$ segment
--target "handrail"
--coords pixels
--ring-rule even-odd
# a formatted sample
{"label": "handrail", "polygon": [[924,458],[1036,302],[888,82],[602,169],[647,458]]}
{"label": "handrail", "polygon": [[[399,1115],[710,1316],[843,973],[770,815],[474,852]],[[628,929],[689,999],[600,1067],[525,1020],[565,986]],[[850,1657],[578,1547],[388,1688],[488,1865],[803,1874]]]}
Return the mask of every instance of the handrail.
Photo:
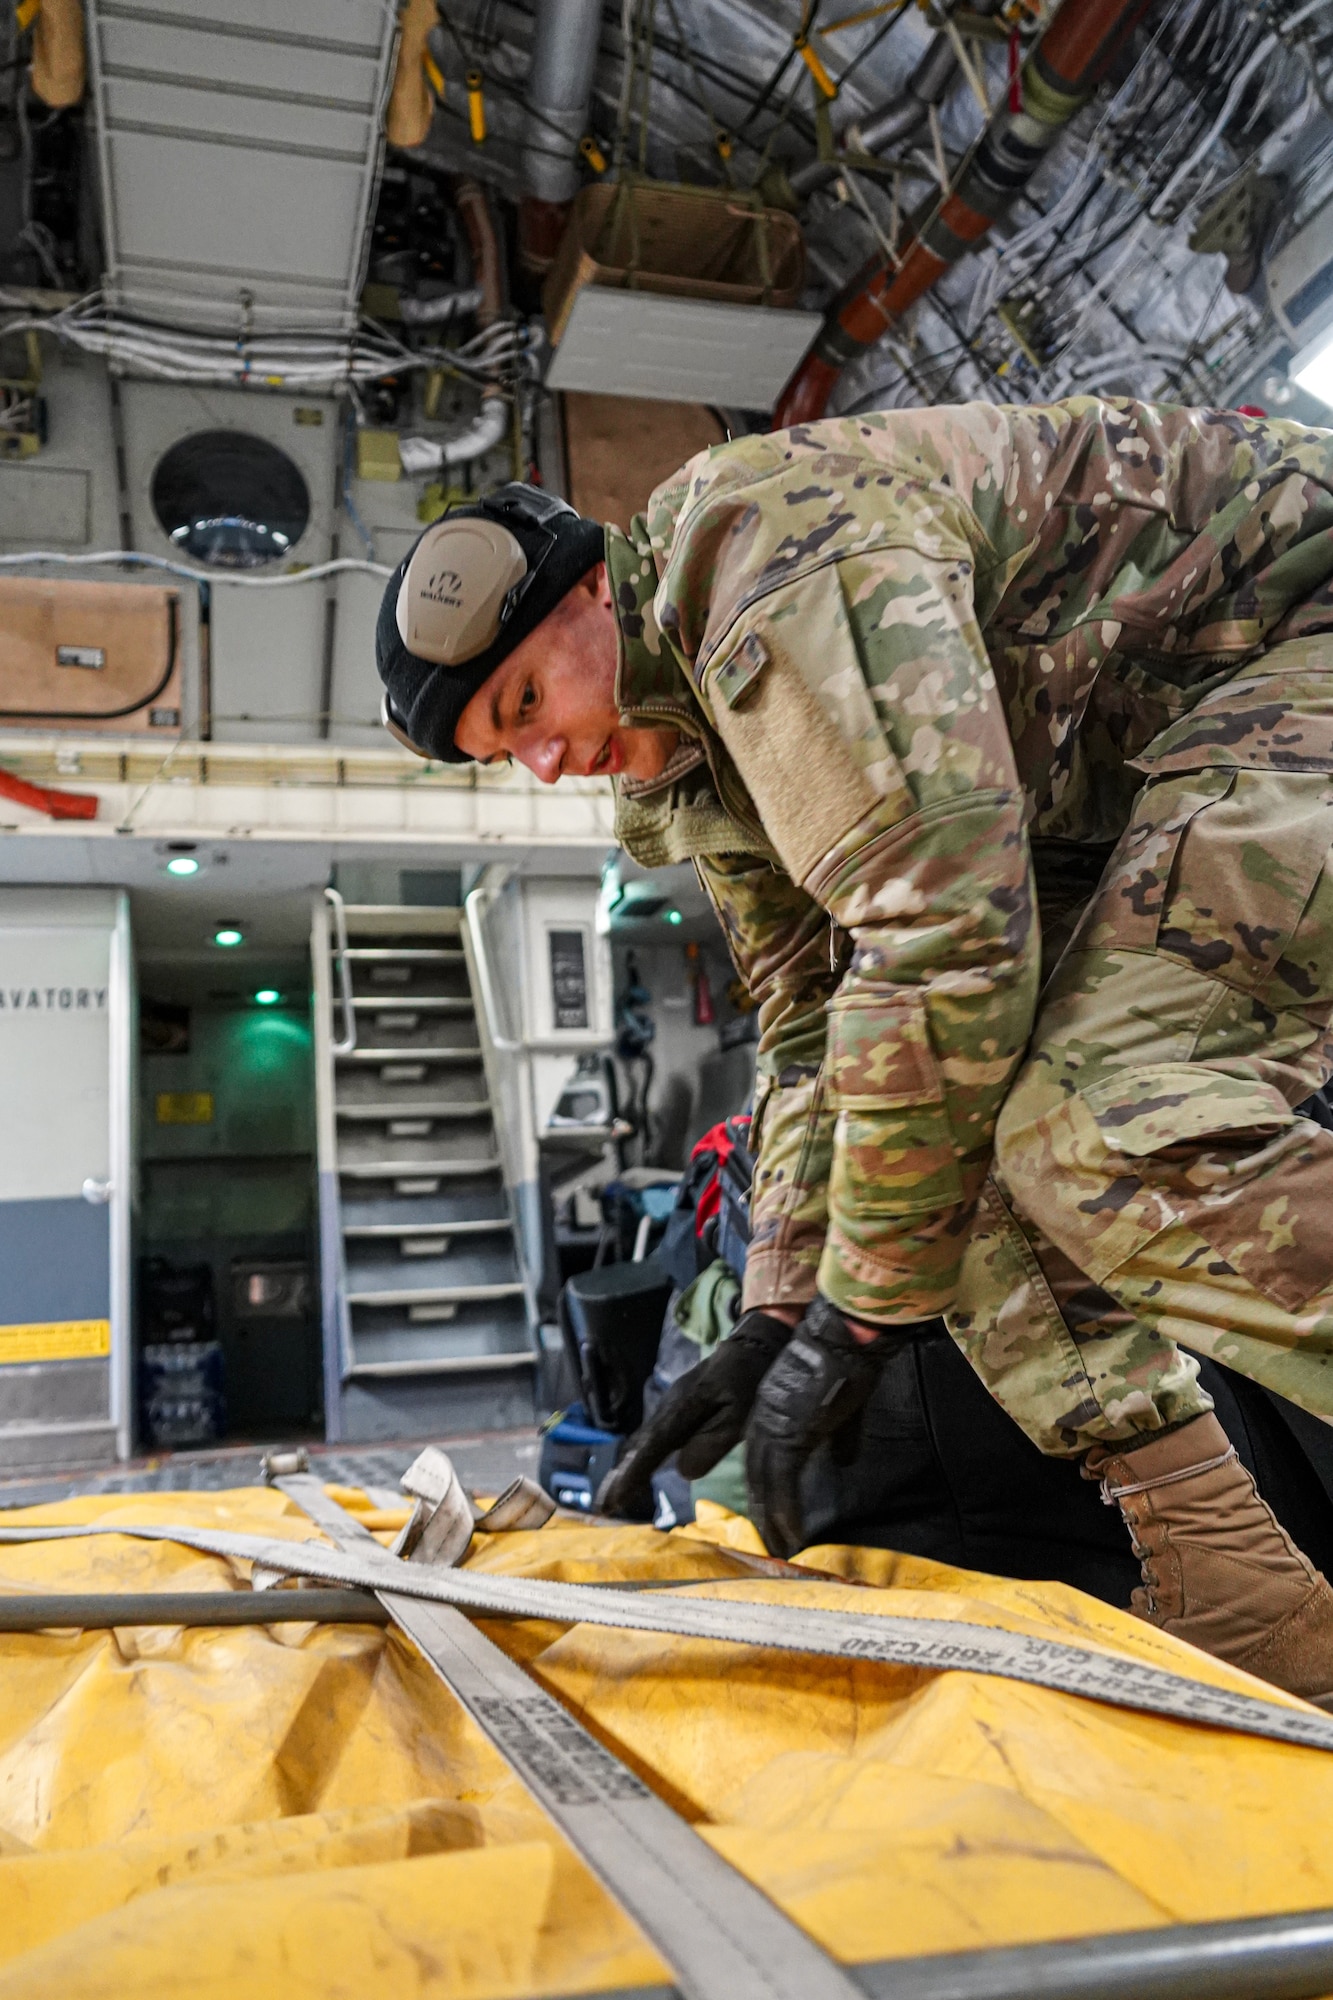
{"label": "handrail", "polygon": [[357,1044],[357,1027],[350,975],[347,962],[348,940],[344,899],[336,888],[328,885],[324,890],[324,895],[333,912],[336,942],[334,956],[338,971],[341,1010],[343,1022],[343,1037],[330,1042],[331,1053],[335,1056],[343,1056],[354,1052]]}
{"label": "handrail", "polygon": [[1296,2000],[1333,1991],[1333,1911],[1326,1908],[1273,1916],[1170,1925],[1148,1930],[1076,1937],[1069,1940],[861,1963],[856,1968],[857,1983],[869,2000],[1013,2000],[1183,2000]]}
{"label": "handrail", "polygon": [[473,946],[483,1011],[485,1015],[488,1037],[494,1049],[503,1054],[539,1053],[576,1054],[588,1051],[606,1051],[612,1038],[592,1031],[569,1030],[556,1036],[514,1038],[498,1032],[499,1013],[496,1005],[482,918],[479,907],[487,892],[479,885],[464,898],[464,909]]}

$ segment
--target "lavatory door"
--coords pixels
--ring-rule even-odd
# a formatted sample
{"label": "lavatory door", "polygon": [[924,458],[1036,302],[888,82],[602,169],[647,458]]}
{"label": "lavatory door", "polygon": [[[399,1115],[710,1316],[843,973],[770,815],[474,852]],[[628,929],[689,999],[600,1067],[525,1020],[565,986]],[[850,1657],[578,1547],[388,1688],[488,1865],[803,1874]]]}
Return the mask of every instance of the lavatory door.
{"label": "lavatory door", "polygon": [[131,972],[127,897],[120,890],[3,889],[0,893],[0,1474],[123,1458],[130,1451],[129,1278]]}

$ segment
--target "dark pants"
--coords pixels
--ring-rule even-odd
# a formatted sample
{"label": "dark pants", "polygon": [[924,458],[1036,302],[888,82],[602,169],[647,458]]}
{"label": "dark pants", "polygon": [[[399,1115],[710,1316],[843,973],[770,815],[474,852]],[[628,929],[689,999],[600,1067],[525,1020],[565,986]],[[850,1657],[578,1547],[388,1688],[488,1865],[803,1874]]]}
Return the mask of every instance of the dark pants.
{"label": "dark pants", "polygon": [[[829,1541],[890,1548],[963,1567],[1015,1577],[1064,1581],[1116,1605],[1126,1606],[1140,1572],[1117,1508],[1102,1505],[1099,1486],[1083,1479],[1075,1462],[1044,1456],[988,1394],[941,1324],[937,1332],[905,1344],[890,1361],[865,1415],[856,1462],[841,1470],[822,1449],[805,1473],[808,1545]],[[1228,1435],[1283,1527],[1325,1573],[1333,1572],[1333,1428],[1243,1376],[1204,1358],[1200,1375]]]}

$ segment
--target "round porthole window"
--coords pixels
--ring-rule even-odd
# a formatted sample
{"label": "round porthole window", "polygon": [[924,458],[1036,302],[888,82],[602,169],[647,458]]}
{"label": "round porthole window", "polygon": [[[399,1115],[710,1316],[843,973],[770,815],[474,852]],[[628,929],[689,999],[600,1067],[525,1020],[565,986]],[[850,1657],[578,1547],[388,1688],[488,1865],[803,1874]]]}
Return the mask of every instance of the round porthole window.
{"label": "round porthole window", "polygon": [[271,441],[240,431],[219,429],[178,440],[161,458],[152,477],[151,502],[162,529],[181,552],[206,565],[222,568],[254,568],[286,558],[308,526],[310,506],[307,484],[295,462]]}

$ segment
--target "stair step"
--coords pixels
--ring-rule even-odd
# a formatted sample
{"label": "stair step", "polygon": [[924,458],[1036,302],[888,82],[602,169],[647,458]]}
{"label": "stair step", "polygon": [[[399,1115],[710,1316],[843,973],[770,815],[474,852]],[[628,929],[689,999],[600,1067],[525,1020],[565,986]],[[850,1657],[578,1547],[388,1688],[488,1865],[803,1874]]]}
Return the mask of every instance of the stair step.
{"label": "stair step", "polygon": [[487,1082],[483,1074],[443,1071],[430,1078],[425,1072],[425,1065],[415,1061],[416,1051],[408,1048],[396,1062],[379,1065],[379,1074],[353,1073],[335,1081],[334,1107],[337,1117],[373,1122],[378,1118],[404,1115],[468,1117],[490,1110]]}
{"label": "stair step", "polygon": [[[340,1164],[338,1171],[342,1177],[355,1180],[371,1180],[420,1181],[498,1175],[502,1166],[497,1157],[470,1160],[412,1161]],[[428,1188],[421,1188],[419,1192],[433,1192]]]}
{"label": "stair step", "polygon": [[386,1047],[360,1048],[337,1057],[338,1063],[371,1064],[395,1063],[407,1057],[414,1063],[437,1065],[480,1066],[483,1060],[480,1046],[455,1048],[405,1048],[401,1045]]}
{"label": "stair step", "polygon": [[410,995],[386,994],[380,995],[361,995],[353,997],[353,1007],[378,1013],[396,1012],[475,1013],[474,1001],[470,996]]}
{"label": "stair step", "polygon": [[338,1123],[338,1170],[347,1173],[363,1166],[392,1165],[398,1172],[432,1173],[442,1161],[456,1166],[482,1160],[502,1168],[493,1137],[493,1123],[489,1113],[466,1121],[432,1121],[428,1119],[395,1118],[386,1123]]}
{"label": "stair step", "polygon": [[355,1362],[347,1372],[347,1379],[457,1374],[473,1372],[533,1368],[537,1365],[538,1356],[532,1351],[516,1351],[474,1355],[367,1362]]}
{"label": "stair step", "polygon": [[341,1120],[369,1122],[373,1123],[406,1119],[433,1121],[474,1119],[489,1115],[491,1107],[488,1098],[470,1102],[433,1101],[424,1103],[405,1100],[399,1103],[371,1104],[340,1103],[336,1107],[336,1116]]}
{"label": "stair step", "polygon": [[343,1227],[344,1239],[361,1241],[417,1237],[435,1239],[487,1234],[509,1233],[512,1226],[509,1216],[505,1215],[493,1219],[416,1223],[351,1224]]}
{"label": "stair step", "polygon": [[524,1296],[524,1286],[520,1280],[507,1280],[494,1283],[466,1286],[437,1286],[418,1289],[400,1289],[365,1292],[348,1291],[349,1306],[393,1308],[401,1306],[446,1305],[483,1303]]}
{"label": "stair step", "polygon": [[414,1298],[440,1291],[462,1291],[475,1286],[489,1286],[518,1280],[520,1276],[512,1242],[497,1234],[491,1237],[453,1240],[431,1235],[403,1238],[400,1245],[382,1242],[347,1244],[347,1281],[350,1291],[362,1296],[411,1289]]}
{"label": "stair step", "polygon": [[370,947],[352,946],[344,953],[347,960],[364,961],[421,963],[426,962],[462,962],[466,956],[462,948],[390,947]]}
{"label": "stair step", "polygon": [[493,1174],[470,1183],[448,1182],[431,1198],[403,1197],[381,1183],[344,1184],[341,1207],[345,1227],[406,1224],[409,1233],[430,1233],[448,1224],[503,1219],[506,1227],[513,1227],[501,1177]]}
{"label": "stair step", "polygon": [[531,1302],[507,1194],[480,1039],[480,1021],[458,928],[423,922],[413,931],[412,915],[380,910],[359,930],[349,908],[354,941],[346,954],[361,1045],[333,1059],[327,1076],[337,1137],[338,1225],[344,1275],[339,1287],[352,1340],[344,1381],[361,1383],[359,1395],[398,1397],[397,1409],[421,1395],[478,1409],[526,1407],[540,1356],[529,1322]]}

